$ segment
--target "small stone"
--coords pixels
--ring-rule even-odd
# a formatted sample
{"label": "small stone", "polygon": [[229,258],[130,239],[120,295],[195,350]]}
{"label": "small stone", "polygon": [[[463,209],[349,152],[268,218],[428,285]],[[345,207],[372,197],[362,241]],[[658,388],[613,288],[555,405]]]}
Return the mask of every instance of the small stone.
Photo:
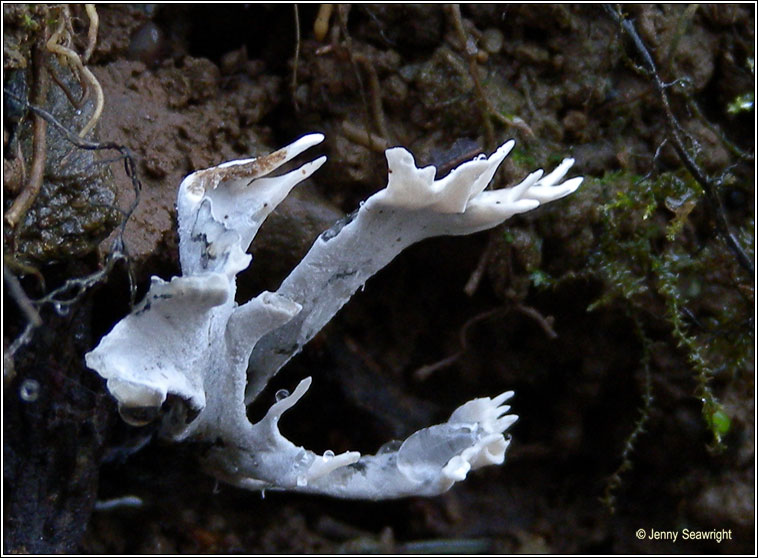
{"label": "small stone", "polygon": [[490,54],[497,54],[503,49],[504,39],[502,32],[498,29],[494,28],[489,28],[483,32],[482,37],[480,42],[483,49]]}

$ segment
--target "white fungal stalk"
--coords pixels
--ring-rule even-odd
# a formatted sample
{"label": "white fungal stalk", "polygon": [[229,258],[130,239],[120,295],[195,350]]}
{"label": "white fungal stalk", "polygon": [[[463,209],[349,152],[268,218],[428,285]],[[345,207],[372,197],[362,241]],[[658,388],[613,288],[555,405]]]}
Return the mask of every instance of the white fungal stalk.
{"label": "white fungal stalk", "polygon": [[567,158],[547,177],[537,170],[515,187],[484,191],[514,143],[510,140],[489,157],[480,156],[459,166],[443,179],[435,180],[435,167],[416,168],[412,155],[401,146],[387,150],[389,185],[365,201],[358,210],[319,236],[312,248],[275,293],[265,292],[243,305],[235,304],[236,274],[248,266],[252,257],[245,252],[264,220],[296,184],[310,176],[326,161],[324,156],[275,178],[270,173],[324,138],[313,133],[268,156],[227,163],[191,174],[181,183],[177,202],[182,275],[166,282],[154,276],[148,296],[85,356],[87,365],[104,377],[125,421],[141,425],[158,416],[169,394],[175,402],[164,415],[162,433],[169,438],[213,442],[203,459],[210,472],[227,481],[251,489],[284,489],[350,498],[378,499],[440,494],[465,477],[469,471],[490,464],[502,464],[510,439],[504,433],[517,419],[503,403],[514,394],[510,391],[493,398],[474,399],[458,408],[445,423],[420,430],[402,442],[387,444],[375,455],[362,456],[357,452],[315,454],[288,441],[277,428],[281,415],[297,403],[310,386],[311,378],[303,379],[291,394],[283,394],[256,425],[247,420],[246,407],[290,358],[324,326],[365,281],[411,244],[432,236],[468,234],[496,226],[511,216],[572,193],[582,181],[581,176],[561,182],[574,161]]}

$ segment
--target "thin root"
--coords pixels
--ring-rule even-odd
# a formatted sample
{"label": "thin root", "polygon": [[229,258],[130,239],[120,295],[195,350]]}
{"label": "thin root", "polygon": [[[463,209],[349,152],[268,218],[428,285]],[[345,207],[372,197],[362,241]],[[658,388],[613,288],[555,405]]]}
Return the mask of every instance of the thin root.
{"label": "thin root", "polygon": [[554,339],[558,338],[558,335],[553,328],[553,319],[551,316],[545,317],[539,311],[532,307],[526,306],[517,302],[514,306],[516,310],[517,310],[524,315],[534,320],[543,330],[549,339]]}
{"label": "thin root", "polygon": [[390,145],[388,140],[382,137],[368,131],[346,120],[342,124],[342,131],[345,137],[357,144],[361,145],[373,151],[383,153]]}
{"label": "thin root", "polygon": [[73,93],[57,74],[52,67],[48,66],[48,70],[53,80],[66,96],[71,104],[77,109],[82,108],[87,97],[88,92],[87,81],[81,81],[82,89],[81,97],[77,99]]}
{"label": "thin root", "polygon": [[90,25],[88,31],[88,44],[83,57],[83,63],[86,64],[89,60],[96,46],[99,23],[99,19],[96,8],[94,4],[85,4],[85,10],[90,21]]}
{"label": "thin root", "polygon": [[430,377],[432,373],[449,366],[455,363],[469,348],[468,338],[470,329],[474,326],[481,322],[502,314],[507,314],[513,309],[532,319],[541,327],[549,339],[554,339],[558,337],[552,326],[552,319],[541,315],[537,310],[531,307],[525,306],[518,302],[515,302],[511,307],[497,307],[479,314],[468,320],[461,328],[459,332],[459,343],[460,347],[458,351],[447,357],[434,363],[422,366],[412,373],[412,377],[417,381],[424,381]]}
{"label": "thin root", "polygon": [[[34,202],[41,188],[44,176],[47,151],[47,143],[46,139],[47,123],[43,118],[34,113],[33,120],[33,153],[29,178],[22,192],[15,198],[11,207],[5,214],[5,220],[14,230],[20,222],[22,222],[27,212]],[[41,62],[42,58],[40,50],[35,48],[33,56],[34,66],[35,99],[37,103],[46,99],[48,86],[47,75]]]}
{"label": "thin root", "polygon": [[295,50],[293,64],[293,72],[291,86],[291,96],[296,113],[299,111],[296,92],[297,88],[297,78],[298,68],[301,46],[301,33],[300,26],[299,9],[297,4],[293,4],[295,29]]}
{"label": "thin root", "polygon": [[412,377],[417,381],[425,381],[433,372],[447,367],[453,364],[465,353],[468,348],[468,331],[475,325],[497,315],[508,312],[510,309],[503,307],[496,307],[496,308],[483,312],[469,319],[461,328],[459,332],[459,339],[460,349],[455,353],[441,360],[431,364],[422,366],[412,373]]}
{"label": "thin root", "polygon": [[362,65],[366,70],[369,80],[369,85],[371,96],[371,106],[374,123],[380,135],[385,138],[390,139],[383,108],[381,90],[378,74],[371,60],[362,54],[356,54],[353,59]]}
{"label": "thin root", "polygon": [[467,282],[464,288],[464,292],[467,296],[471,297],[475,294],[487,268],[492,256],[494,245],[492,236],[491,236],[485,249],[482,253],[476,267]]}
{"label": "thin root", "polygon": [[476,98],[485,131],[486,148],[491,151],[496,146],[494,131],[491,120],[491,116],[503,124],[517,129],[529,137],[535,137],[534,133],[526,122],[518,116],[511,118],[503,114],[494,107],[486,94],[479,77],[477,51],[474,41],[470,39],[464,27],[459,4],[452,4],[449,9],[453,23],[464,53],[469,63],[469,73],[474,83]]}
{"label": "thin root", "polygon": [[473,45],[473,40],[469,38],[464,28],[460,11],[460,7],[457,3],[450,5],[450,12],[455,29],[459,37],[465,55],[469,62],[469,73],[475,84],[476,97],[485,130],[486,146],[488,150],[494,149],[495,143],[494,129],[489,117],[490,109],[488,105],[487,99],[479,79],[476,55],[476,47],[469,48],[469,44]]}
{"label": "thin root", "polygon": [[[353,52],[352,41],[347,28],[347,19],[350,9],[350,5],[340,4],[338,7],[338,12],[339,28],[335,27],[340,30],[344,38],[345,49],[356,77],[363,106],[365,111],[367,127],[370,127],[370,117],[373,112],[369,110],[369,106],[366,98],[364,86],[358,66],[358,58],[364,58],[360,55],[357,55]],[[372,103],[374,120],[378,128],[380,127],[377,121],[377,111],[376,113],[377,101],[375,97]],[[379,151],[378,147],[371,143],[373,135],[369,133],[366,136],[369,143],[368,147],[372,150]],[[381,95],[379,95],[379,122],[383,122],[383,113],[381,109]],[[372,93],[376,90],[372,86]],[[369,62],[369,66],[372,70],[373,68]],[[377,88],[378,86],[378,76],[377,78]]]}
{"label": "thin root", "polygon": [[[96,125],[101,115],[104,105],[104,97],[102,89],[96,77],[83,63],[81,57],[73,50],[66,45],[70,42],[70,36],[66,25],[71,23],[67,7],[64,6],[62,12],[63,16],[57,28],[46,44],[47,50],[63,57],[73,65],[82,80],[88,82],[95,94],[95,108],[92,117],[79,133],[80,137],[84,138]],[[97,33],[96,12],[94,21],[89,10],[87,11],[90,16],[90,33]]]}
{"label": "thin root", "polygon": [[314,24],[314,35],[317,41],[323,41],[327,34],[329,29],[329,23],[333,10],[334,4],[321,4]]}

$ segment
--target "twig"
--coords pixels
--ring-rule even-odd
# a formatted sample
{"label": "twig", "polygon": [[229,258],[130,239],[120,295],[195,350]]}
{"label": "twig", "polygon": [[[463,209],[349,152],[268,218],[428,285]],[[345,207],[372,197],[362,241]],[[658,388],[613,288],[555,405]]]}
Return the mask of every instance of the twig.
{"label": "twig", "polygon": [[30,300],[21,286],[18,279],[10,270],[9,266],[4,266],[4,281],[12,298],[15,300],[19,308],[26,317],[28,323],[36,327],[42,324],[42,321],[37,310],[34,305]]}
{"label": "twig", "polygon": [[699,166],[685,147],[681,135],[680,126],[672,111],[666,91],[666,86],[657,71],[655,63],[647,48],[637,32],[633,22],[623,17],[619,9],[615,9],[609,5],[605,5],[605,10],[621,27],[630,38],[635,46],[649,72],[659,94],[663,107],[667,126],[674,148],[683,164],[688,171],[702,187],[706,197],[708,209],[716,224],[717,231],[733,254],[741,267],[754,278],[754,265],[739,244],[730,229],[722,203],[718,193],[718,186]]}
{"label": "twig", "polygon": [[37,268],[30,264],[25,263],[15,258],[9,253],[3,253],[3,265],[8,268],[18,275],[27,276],[33,276],[37,281],[39,290],[42,292],[46,291],[46,283],[43,275]]}

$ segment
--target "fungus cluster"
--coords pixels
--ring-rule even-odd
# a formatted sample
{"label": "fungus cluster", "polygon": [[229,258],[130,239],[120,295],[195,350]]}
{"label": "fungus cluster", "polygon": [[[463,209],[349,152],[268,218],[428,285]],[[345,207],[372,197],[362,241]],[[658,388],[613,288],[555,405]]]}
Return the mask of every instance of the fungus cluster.
{"label": "fungus cluster", "polygon": [[508,141],[488,157],[482,155],[457,167],[443,178],[435,181],[435,167],[416,168],[413,156],[401,146],[386,150],[390,178],[386,187],[363,202],[357,210],[320,235],[308,253],[275,292],[264,292],[241,306],[235,302],[236,275],[251,264],[247,249],[264,220],[298,183],[312,175],[327,159],[322,156],[278,177],[270,173],[324,139],[321,134],[310,134],[267,156],[224,163],[189,175],[180,184],[177,203],[182,275],[167,282],[154,276],[147,296],[86,355],[86,364],[107,380],[107,386],[126,422],[141,425],[162,415],[161,433],[170,439],[204,441],[211,444],[202,459],[209,472],[230,483],[255,490],[280,489],[373,500],[443,493],[473,469],[503,462],[511,437],[503,433],[517,420],[505,403],[514,392],[475,399],[457,408],[446,422],[417,431],[404,441],[385,445],[373,456],[354,452],[318,454],[290,442],[279,432],[278,421],[308,390],[312,378],[303,379],[291,394],[281,391],[263,419],[253,425],[246,416],[246,406],[258,397],[273,376],[310,340],[369,278],[409,245],[432,236],[469,234],[494,227],[510,217],[573,193],[581,183],[581,176],[561,182],[574,161],[567,158],[548,176],[536,170],[515,186],[498,190],[484,190],[515,143]]}

